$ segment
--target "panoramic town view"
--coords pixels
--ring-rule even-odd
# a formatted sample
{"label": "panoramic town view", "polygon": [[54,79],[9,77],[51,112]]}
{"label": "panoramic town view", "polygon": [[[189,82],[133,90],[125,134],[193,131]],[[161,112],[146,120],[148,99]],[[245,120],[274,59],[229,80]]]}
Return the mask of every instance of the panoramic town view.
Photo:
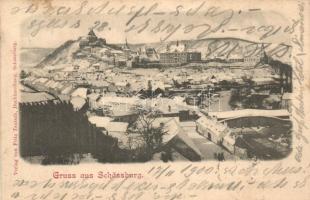
{"label": "panoramic town view", "polygon": [[117,44],[109,43],[109,38],[98,37],[95,30],[90,29],[84,35],[65,42],[56,49],[23,49],[21,59],[29,61],[33,55],[40,54],[42,58],[30,67],[21,68],[20,79],[20,154],[28,162],[46,165],[55,164],[76,164],[89,162],[106,163],[164,162],[188,161],[267,160],[283,159],[290,154],[292,146],[291,101],[292,97],[292,68],[289,59],[277,59],[272,56],[277,49],[290,48],[284,45],[270,50],[270,45],[236,38],[211,38],[196,40],[178,40],[145,44],[131,43],[129,37]]}

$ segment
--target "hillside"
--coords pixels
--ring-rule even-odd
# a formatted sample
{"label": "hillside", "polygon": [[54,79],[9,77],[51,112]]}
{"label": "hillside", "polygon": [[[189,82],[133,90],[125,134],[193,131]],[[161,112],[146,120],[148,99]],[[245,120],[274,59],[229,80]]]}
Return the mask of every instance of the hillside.
{"label": "hillside", "polygon": [[41,68],[47,66],[70,63],[72,60],[72,53],[73,53],[79,49],[78,41],[70,40],[68,41],[67,41],[59,47],[45,57],[36,67]]}
{"label": "hillside", "polygon": [[20,53],[21,64],[21,68],[28,68],[33,67],[39,63],[49,54],[54,50],[51,48],[21,48]]}
{"label": "hillside", "polygon": [[[241,57],[245,56],[249,56],[257,54],[261,49],[262,44],[255,42],[237,38],[233,38],[226,37],[222,38],[209,38],[197,40],[182,40],[178,41],[181,44],[185,44],[188,50],[197,51],[202,53],[202,59],[207,59],[216,57],[231,58]],[[131,44],[128,46],[132,49],[137,51],[146,47],[150,47],[155,48],[158,53],[165,52],[168,46],[172,45],[177,43],[177,41],[169,41],[167,42],[162,42],[146,44]],[[266,48],[266,52],[270,51],[271,52],[278,47],[286,47],[289,45],[283,44],[272,44]],[[289,60],[289,52],[281,59]],[[119,44],[120,47],[124,44]]]}
{"label": "hillside", "polygon": [[[187,50],[201,52],[202,59],[210,59],[219,57],[224,59],[237,58],[242,58],[251,55],[253,56],[258,55],[262,48],[262,44],[246,40],[235,38],[212,38],[197,40],[187,40],[163,42],[144,44],[108,44],[106,43],[105,39],[97,38],[94,32],[90,32],[87,37],[81,37],[76,40],[69,40],[51,52],[40,62],[35,67],[54,69],[61,68],[75,64],[83,63],[87,66],[94,63],[100,62],[106,59],[113,59],[108,54],[115,51],[121,54],[113,54],[117,59],[122,53],[124,56],[124,51],[120,50],[122,46],[128,45],[130,50],[138,52],[149,47],[154,48],[157,53],[165,52],[168,46],[179,44],[185,45]],[[96,53],[90,51],[90,46],[96,49]],[[268,47],[266,50],[273,49],[276,44]],[[284,59],[283,60],[288,58],[290,54],[286,54]],[[80,46],[86,42],[86,48]],[[104,55],[109,56],[104,59]]]}
{"label": "hillside", "polygon": [[115,45],[109,44],[106,43],[105,39],[99,38],[95,35],[95,33],[91,30],[86,37],[80,37],[76,40],[71,40],[67,41],[57,48],[51,52],[40,62],[34,67],[39,68],[48,68],[49,70],[56,69],[61,69],[65,67],[69,67],[73,65],[77,65],[87,67],[91,64],[97,63],[102,61],[106,58],[103,58],[103,52],[119,51],[120,53],[121,48]]}

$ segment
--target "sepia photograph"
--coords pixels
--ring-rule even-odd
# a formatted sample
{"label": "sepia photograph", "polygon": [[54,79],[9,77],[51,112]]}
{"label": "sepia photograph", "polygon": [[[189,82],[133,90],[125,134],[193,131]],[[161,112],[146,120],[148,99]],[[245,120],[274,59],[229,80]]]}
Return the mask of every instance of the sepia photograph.
{"label": "sepia photograph", "polygon": [[44,48],[26,47],[21,49],[21,66],[20,77],[21,99],[19,104],[20,128],[20,154],[26,161],[43,165],[60,164],[77,164],[87,162],[113,163],[148,162],[206,161],[213,160],[223,161],[230,160],[277,160],[286,158],[292,150],[291,102],[293,89],[292,83],[291,50],[290,41],[275,44],[247,40],[243,38],[231,37],[228,31],[225,37],[217,37],[198,39],[193,38],[141,43],[138,39],[133,40],[124,34],[118,42],[110,42],[111,36],[99,33],[97,25],[79,31],[80,36],[62,41],[61,45],[54,48]]}
{"label": "sepia photograph", "polygon": [[112,0],[0,0],[0,114],[0,200],[205,200],[309,200],[310,194],[310,71],[309,64],[310,0]]}

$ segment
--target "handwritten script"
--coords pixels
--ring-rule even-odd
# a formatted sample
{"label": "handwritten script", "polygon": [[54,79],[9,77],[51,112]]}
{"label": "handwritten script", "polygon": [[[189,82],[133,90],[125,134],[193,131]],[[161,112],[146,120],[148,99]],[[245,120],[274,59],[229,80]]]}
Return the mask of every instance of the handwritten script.
{"label": "handwritten script", "polygon": [[303,25],[304,19],[304,3],[301,1],[298,5],[299,12],[298,12],[300,19],[299,19],[302,23],[298,26],[299,32],[298,34],[294,34],[292,37],[293,49],[297,52],[293,56],[292,62],[293,66],[293,78],[296,82],[294,89],[297,90],[295,99],[297,100],[293,104],[293,119],[296,124],[296,128],[294,132],[296,137],[296,152],[295,159],[300,163],[302,158],[303,152],[303,144],[309,144],[308,140],[304,134],[304,130],[309,129],[305,122],[305,117],[304,92],[304,83],[305,79],[304,74],[304,57],[306,54],[304,50],[304,23]]}
{"label": "handwritten script", "polygon": [[[204,191],[222,191],[239,192],[244,190],[257,189],[262,191],[271,190],[280,190],[293,189],[297,190],[306,187],[309,183],[310,175],[308,169],[310,165],[303,167],[300,166],[286,165],[280,162],[268,167],[259,166],[259,163],[251,163],[244,167],[233,165],[228,167],[224,166],[211,164],[203,166],[199,166],[194,164],[189,164],[182,168],[176,169],[168,165],[155,165],[145,171],[145,175],[143,179],[131,179],[127,178],[121,179],[55,179],[51,178],[36,180],[28,179],[16,179],[13,184],[13,191],[11,195],[11,199],[29,199],[33,200],[40,199],[104,199],[158,199],[186,199],[198,197],[198,193]],[[172,177],[177,175],[178,179]]]}
{"label": "handwritten script", "polygon": [[203,39],[217,33],[232,32],[239,32],[246,35],[258,35],[259,40],[262,40],[282,34],[293,34],[296,28],[300,24],[300,20],[294,19],[288,21],[286,25],[271,24],[272,20],[269,20],[270,24],[260,24],[254,25],[250,22],[241,26],[240,19],[244,13],[252,12],[254,16],[262,14],[260,9],[240,10],[227,9],[217,6],[211,6],[205,1],[191,4],[191,6],[180,4],[171,7],[168,11],[163,3],[154,3],[150,5],[143,5],[143,2],[133,5],[124,3],[116,5],[108,1],[103,2],[95,6],[86,0],[78,2],[75,7],[64,5],[52,5],[51,1],[48,3],[35,3],[27,2],[23,5],[11,8],[10,13],[14,15],[22,14],[32,16],[38,16],[27,22],[27,29],[31,32],[31,36],[35,37],[42,29],[61,29],[63,28],[76,29],[81,27],[83,23],[90,23],[90,18],[84,19],[87,16],[97,16],[97,19],[92,22],[91,27],[99,32],[104,31],[111,31],[113,28],[113,23],[105,18],[112,17],[124,17],[124,33],[131,33],[140,34],[144,32],[149,32],[156,36],[160,36],[161,41],[166,41],[174,35],[179,34],[185,35],[194,34],[197,39]]}

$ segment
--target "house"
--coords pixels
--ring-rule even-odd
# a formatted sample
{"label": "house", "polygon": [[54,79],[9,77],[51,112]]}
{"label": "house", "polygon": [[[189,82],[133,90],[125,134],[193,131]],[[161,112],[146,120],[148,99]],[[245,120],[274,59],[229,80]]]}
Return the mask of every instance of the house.
{"label": "house", "polygon": [[101,130],[103,134],[108,135],[118,140],[118,144],[120,148],[128,148],[128,140],[129,136],[127,134],[128,123],[122,122],[114,122],[112,118],[108,117],[96,116],[90,116],[88,120],[89,120],[90,123],[96,125],[96,127],[100,129]]}
{"label": "house", "polygon": [[115,122],[111,121],[113,122],[109,122],[106,127],[107,133],[108,135],[118,139],[118,146],[121,148],[127,148],[128,138],[127,133],[128,123],[122,122]]}
{"label": "house", "polygon": [[[191,138],[187,135],[185,130],[181,127],[177,119],[178,118],[157,118],[154,126],[158,126],[162,125],[164,127],[164,131],[166,131],[166,133],[163,137],[163,145],[160,149],[164,151],[167,151],[178,152],[182,157],[187,159],[191,161],[199,161],[203,158],[202,154],[198,148],[194,143]],[[173,158],[171,159],[175,159],[177,158]]]}
{"label": "house", "polygon": [[45,102],[52,101],[56,99],[55,97],[45,92],[21,92],[21,97],[20,102],[22,103],[26,103],[41,102]]}
{"label": "house", "polygon": [[223,124],[219,122],[214,118],[207,116],[201,116],[196,122],[196,128],[197,132],[211,141],[223,147],[231,153],[234,154],[236,153],[236,139],[232,134],[231,130],[228,128],[226,124]]}
{"label": "house", "polygon": [[207,116],[201,116],[196,122],[197,128],[197,132],[205,137],[211,141],[217,144],[222,144],[223,140],[223,139],[226,135],[230,135],[230,131],[228,127],[223,124],[219,122],[214,118]]}
{"label": "house", "polygon": [[73,106],[74,110],[77,111],[85,111],[87,108],[86,100],[84,98],[77,96],[73,97],[72,97],[70,101]]}
{"label": "house", "polygon": [[145,49],[145,53],[147,57],[153,60],[158,60],[158,55],[155,49],[155,48],[150,47],[146,47]]}
{"label": "house", "polygon": [[61,94],[65,94],[66,95],[70,94],[73,90],[74,88],[72,84],[67,84],[69,85],[65,85],[62,89]]}
{"label": "house", "polygon": [[91,80],[91,89],[94,91],[92,92],[101,93],[108,91],[109,86],[110,84],[108,82],[104,81],[93,80],[92,82]]}
{"label": "house", "polygon": [[115,104],[113,105],[119,104],[136,105],[139,103],[140,99],[136,97],[124,97],[108,96],[104,96],[100,98],[100,102],[102,105],[107,104],[105,105],[111,104]]}
{"label": "house", "polygon": [[124,92],[128,91],[128,90],[130,87],[129,83],[125,81],[118,81],[120,82],[116,82],[115,85],[118,91],[120,92]]}
{"label": "house", "polygon": [[71,95],[71,97],[80,97],[84,99],[87,99],[88,89],[86,88],[77,88]]}
{"label": "house", "polygon": [[186,44],[179,44],[178,40],[177,43],[169,46],[167,46],[166,52],[162,53],[160,53],[160,63],[171,64],[180,64],[194,62],[201,61],[201,52],[197,52],[187,49]]}
{"label": "house", "polygon": [[201,61],[201,53],[199,52],[166,52],[164,53],[160,53],[160,63],[173,64],[180,64],[194,62]]}
{"label": "house", "polygon": [[189,159],[188,159],[181,154],[179,152],[172,148],[171,147],[168,151],[169,153],[168,155],[167,150],[165,150],[158,152],[154,154],[153,153],[152,160],[155,161],[162,161],[166,162],[170,159],[174,161],[189,161]]}
{"label": "house", "polygon": [[88,119],[90,123],[96,125],[96,127],[104,131],[104,129],[105,131],[107,126],[113,119],[109,117],[95,116],[90,116]]}
{"label": "house", "polygon": [[113,82],[109,84],[107,90],[107,91],[112,92],[117,92],[118,90],[118,89],[114,82]]}
{"label": "house", "polygon": [[102,38],[98,38],[95,34],[93,30],[94,29],[91,29],[86,37],[82,37],[80,40],[79,45],[81,48],[92,47],[96,47],[101,46],[106,44],[106,40]]}
{"label": "house", "polygon": [[223,137],[222,146],[224,146],[229,152],[234,153],[235,153],[235,146],[236,140],[233,136],[229,135],[227,135]]}
{"label": "house", "polygon": [[133,108],[137,106],[139,102],[139,98],[129,97],[125,97],[109,96],[106,95],[99,98],[97,106],[102,108],[105,115],[112,117],[115,121],[132,123],[137,117],[137,113],[135,112]]}
{"label": "house", "polygon": [[94,110],[98,108],[99,106],[98,107],[98,102],[101,96],[100,94],[96,93],[92,93],[88,95],[87,96],[89,107],[90,109]]}
{"label": "house", "polygon": [[111,135],[116,134],[125,134],[127,132],[128,124],[129,123],[123,122],[117,122],[111,121],[111,122],[107,124],[106,130],[109,132],[107,133]]}
{"label": "house", "polygon": [[115,121],[120,122],[124,122],[131,123],[135,122],[138,117],[138,113],[137,112],[133,110],[133,106],[124,104],[120,104],[112,106],[107,115],[113,118],[114,120]]}

